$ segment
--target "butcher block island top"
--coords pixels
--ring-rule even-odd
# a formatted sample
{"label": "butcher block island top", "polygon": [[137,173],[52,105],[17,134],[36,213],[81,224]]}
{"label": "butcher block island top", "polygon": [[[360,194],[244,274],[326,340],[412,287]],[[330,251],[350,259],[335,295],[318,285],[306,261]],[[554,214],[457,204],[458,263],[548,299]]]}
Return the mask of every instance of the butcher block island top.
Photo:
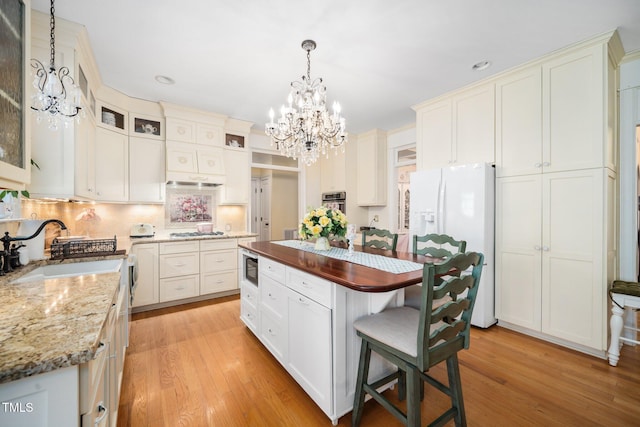
{"label": "butcher block island top", "polygon": [[[364,292],[384,292],[396,290],[422,282],[423,268],[408,272],[394,273],[348,261],[322,255],[315,251],[308,251],[289,246],[282,245],[277,241],[261,241],[243,244],[239,245],[263,256],[322,278],[354,290]],[[355,245],[355,252],[375,255],[422,264],[436,261],[436,259],[410,253],[377,249]],[[307,244],[300,241],[300,245]]]}

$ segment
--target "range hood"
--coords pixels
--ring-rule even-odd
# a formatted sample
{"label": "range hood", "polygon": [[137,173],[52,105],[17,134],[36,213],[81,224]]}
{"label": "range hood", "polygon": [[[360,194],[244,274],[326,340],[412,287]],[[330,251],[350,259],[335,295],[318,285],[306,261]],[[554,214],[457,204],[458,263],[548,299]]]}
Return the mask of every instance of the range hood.
{"label": "range hood", "polygon": [[[188,186],[211,187],[215,187],[225,184],[226,176],[214,175],[189,175],[185,176],[185,174],[173,174],[167,171],[167,186]],[[171,176],[173,175],[180,175],[178,176]]]}
{"label": "range hood", "polygon": [[208,187],[216,187],[222,185],[222,183],[201,182],[195,181],[167,181],[167,185],[170,186],[187,186]]}
{"label": "range hood", "polygon": [[174,182],[183,185],[217,186],[225,183],[226,179],[224,164],[224,153],[222,148],[214,147],[203,147],[196,144],[167,141],[166,146],[166,179],[167,183]]}

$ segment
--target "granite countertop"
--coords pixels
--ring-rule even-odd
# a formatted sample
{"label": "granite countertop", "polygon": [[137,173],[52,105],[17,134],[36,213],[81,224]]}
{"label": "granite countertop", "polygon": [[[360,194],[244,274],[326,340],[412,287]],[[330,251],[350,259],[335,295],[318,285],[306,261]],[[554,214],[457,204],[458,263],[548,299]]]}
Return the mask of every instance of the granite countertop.
{"label": "granite countertop", "polygon": [[[176,230],[163,230],[158,232],[152,237],[129,238],[128,241],[130,245],[129,247],[136,244],[149,243],[153,243],[172,242],[188,240],[215,240],[232,239],[248,237],[257,237],[258,233],[242,232],[231,233],[215,236],[205,235],[182,237],[171,237],[170,234]],[[126,247],[126,239],[120,239],[118,245],[120,249],[120,241],[122,240],[122,247]]]}
{"label": "granite countertop", "polygon": [[120,283],[120,273],[109,273],[34,281],[20,284],[11,284],[10,282],[37,267],[45,264],[87,261],[114,258],[113,256],[56,261],[41,261],[33,262],[4,276],[0,276],[0,299],[2,303],[0,307],[0,383],[5,383],[29,376],[54,370],[60,368],[84,363],[92,360],[99,345],[99,337],[113,302]]}

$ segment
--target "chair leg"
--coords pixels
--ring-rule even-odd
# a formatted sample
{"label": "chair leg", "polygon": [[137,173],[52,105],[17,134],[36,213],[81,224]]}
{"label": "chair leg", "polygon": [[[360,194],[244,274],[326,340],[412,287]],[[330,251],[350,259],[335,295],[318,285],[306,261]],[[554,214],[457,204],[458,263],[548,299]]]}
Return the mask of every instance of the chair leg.
{"label": "chair leg", "polygon": [[422,381],[416,367],[412,367],[406,372],[407,380],[407,427],[417,427],[421,426],[421,403],[420,392]]}
{"label": "chair leg", "polygon": [[406,388],[407,384],[406,379],[406,372],[400,369],[399,368],[400,375],[398,379],[398,399],[401,401],[405,400],[407,391]]}
{"label": "chair leg", "polygon": [[456,410],[455,423],[456,427],[466,427],[466,417],[462,392],[462,388],[457,353],[455,353],[446,359],[448,376],[449,386],[451,393],[451,397],[452,405]]}
{"label": "chair leg", "polygon": [[620,354],[620,337],[624,323],[623,316],[625,311],[619,307],[614,303],[612,306],[612,314],[610,320],[611,343],[608,350],[609,364],[612,366],[617,366]]}
{"label": "chair leg", "polygon": [[358,427],[360,424],[362,416],[365,398],[364,384],[368,379],[370,359],[371,357],[371,349],[367,340],[362,340],[361,347],[358,370],[352,415],[352,427]]}

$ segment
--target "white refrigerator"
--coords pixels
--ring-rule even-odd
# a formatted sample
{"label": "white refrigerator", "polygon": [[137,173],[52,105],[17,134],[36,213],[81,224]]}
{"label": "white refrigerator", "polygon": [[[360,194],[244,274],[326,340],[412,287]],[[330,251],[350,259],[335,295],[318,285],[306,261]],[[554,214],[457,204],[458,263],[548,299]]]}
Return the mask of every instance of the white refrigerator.
{"label": "white refrigerator", "polygon": [[467,241],[466,251],[482,252],[484,256],[484,265],[471,323],[476,326],[486,328],[496,323],[495,312],[494,258],[495,168],[485,163],[478,163],[412,172],[410,179],[410,249],[412,244],[412,236],[432,233],[447,234],[458,240]]}

